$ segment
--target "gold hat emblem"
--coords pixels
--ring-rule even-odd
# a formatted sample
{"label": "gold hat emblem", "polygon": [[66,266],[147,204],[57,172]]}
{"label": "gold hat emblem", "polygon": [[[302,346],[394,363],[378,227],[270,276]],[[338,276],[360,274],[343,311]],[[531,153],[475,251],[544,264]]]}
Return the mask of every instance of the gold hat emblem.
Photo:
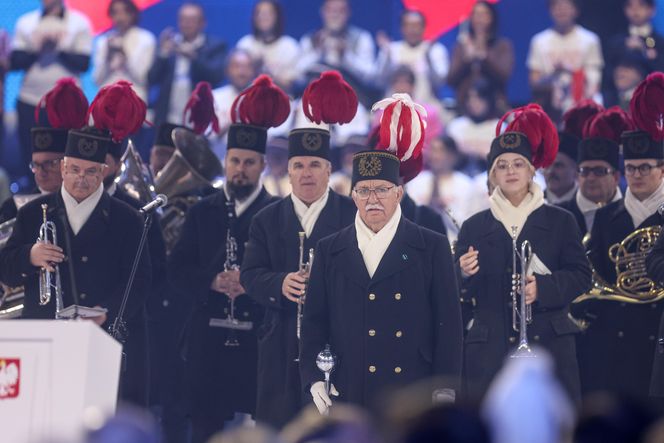
{"label": "gold hat emblem", "polygon": [[518,147],[522,143],[520,134],[514,133],[506,133],[501,136],[499,140],[499,144],[502,148],[507,149],[514,149]]}
{"label": "gold hat emblem", "polygon": [[307,133],[309,132],[303,134],[302,139],[302,145],[306,150],[311,151],[316,151],[320,149],[323,143],[323,139],[321,135],[316,133]]}
{"label": "gold hat emblem", "polygon": [[79,152],[82,156],[90,158],[95,155],[98,149],[98,140],[89,140],[84,138],[80,138],[78,142],[77,147]]}
{"label": "gold hat emblem", "polygon": [[382,163],[376,156],[366,155],[359,160],[358,167],[358,171],[361,176],[366,177],[375,177],[381,172],[382,168]]}
{"label": "gold hat emblem", "polygon": [[35,134],[34,141],[34,145],[36,149],[41,150],[47,149],[51,146],[53,142],[53,138],[51,134],[47,132],[39,132]]}
{"label": "gold hat emblem", "polygon": [[256,144],[257,138],[256,133],[246,129],[242,128],[237,131],[236,138],[237,143],[239,147],[252,147]]}

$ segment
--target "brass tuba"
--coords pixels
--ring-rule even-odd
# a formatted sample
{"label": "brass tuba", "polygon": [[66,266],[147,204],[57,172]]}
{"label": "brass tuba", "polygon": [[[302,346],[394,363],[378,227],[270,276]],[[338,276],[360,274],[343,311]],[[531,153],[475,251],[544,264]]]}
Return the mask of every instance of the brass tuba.
{"label": "brass tuba", "polygon": [[[651,303],[659,301],[664,297],[664,289],[648,277],[645,262],[647,256],[654,246],[661,232],[661,226],[657,225],[639,229],[631,233],[620,242],[611,246],[608,251],[609,258],[614,263],[617,277],[616,282],[612,284],[604,280],[597,272],[591,262],[592,276],[592,287],[590,291],[576,298],[572,303],[579,303],[589,299],[606,300],[639,304]],[[588,245],[590,238],[588,233],[584,238],[584,246]]]}
{"label": "brass tuba", "polygon": [[220,161],[211,149],[206,138],[187,129],[177,128],[172,131],[172,137],[176,147],[176,151],[168,162],[158,174],[155,180],[155,192],[164,194],[168,197],[169,203],[164,209],[161,219],[161,225],[166,246],[167,254],[170,254],[180,235],[186,214],[191,206],[201,200],[201,196],[193,192],[199,189],[215,186],[215,180],[222,175],[223,168]]}
{"label": "brass tuba", "polygon": [[129,195],[144,204],[153,200],[156,196],[154,182],[152,175],[148,167],[144,163],[133,145],[132,141],[129,139],[127,147],[121,159],[121,168],[120,173],[115,180],[117,186]]}

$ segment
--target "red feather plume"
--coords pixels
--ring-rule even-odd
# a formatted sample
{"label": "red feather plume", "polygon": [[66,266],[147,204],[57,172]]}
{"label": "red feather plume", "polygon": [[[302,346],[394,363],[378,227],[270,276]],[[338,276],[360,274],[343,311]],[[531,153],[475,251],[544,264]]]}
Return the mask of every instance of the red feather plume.
{"label": "red feather plume", "polygon": [[614,106],[599,113],[593,118],[589,122],[584,133],[584,138],[597,137],[608,139],[620,144],[621,140],[621,134],[625,131],[634,130],[634,125],[631,119],[627,113],[617,106]]}
{"label": "red feather plume", "polygon": [[35,110],[35,122],[39,123],[39,114],[42,104],[45,104],[48,121],[53,128],[62,129],[78,129],[85,126],[88,107],[88,101],[83,92],[77,84],[74,78],[67,77],[58,80],[54,88],[42,97]]}
{"label": "red feather plume", "polygon": [[215,112],[213,95],[211,86],[209,82],[201,81],[195,87],[184,109],[183,121],[190,124],[196,134],[203,134],[211,124],[214,132],[219,133],[220,129],[219,123]]}
{"label": "red feather plume", "polygon": [[96,129],[109,131],[114,142],[119,143],[130,135],[137,132],[145,121],[147,108],[145,103],[134,91],[130,82],[121,80],[101,88],[88,109],[88,118],[91,114]]}
{"label": "red feather plume", "polygon": [[419,155],[418,157],[412,157],[407,160],[400,163],[399,173],[401,178],[402,178],[403,184],[407,183],[418,175],[422,171],[423,167],[423,155]]}
{"label": "red feather plume", "polygon": [[652,139],[656,141],[664,140],[664,73],[660,72],[654,72],[638,85],[634,93],[630,102],[630,109],[633,121],[636,127],[641,130],[648,132]]}
{"label": "red feather plume", "polygon": [[509,111],[500,119],[496,128],[496,136],[500,135],[500,130],[503,123],[511,116],[515,117],[507,126],[505,132],[511,131],[524,133],[529,141],[532,148],[532,157],[531,162],[535,168],[545,168],[551,165],[554,161],[558,151],[559,143],[559,139],[557,131],[552,121],[540,106],[536,104],[529,104],[529,105]]}
{"label": "red feather plume", "polygon": [[285,92],[275,85],[269,76],[262,74],[254,81],[252,85],[243,91],[234,101],[231,107],[231,120],[234,122],[254,125],[266,128],[277,127],[284,123],[290,114],[290,104],[289,99]]}
{"label": "red feather plume", "polygon": [[337,123],[342,124],[352,121],[357,111],[358,103],[358,99],[356,94],[352,87],[346,83],[341,74],[336,71],[327,71],[322,73],[319,79],[313,81],[308,85],[303,94],[302,100],[302,104],[305,116],[311,121],[320,124],[321,122],[329,124]]}
{"label": "red feather plume", "polygon": [[581,140],[584,136],[584,130],[596,115],[604,110],[603,106],[590,99],[584,99],[575,106],[567,111],[562,117],[563,123],[563,131],[574,135]]}

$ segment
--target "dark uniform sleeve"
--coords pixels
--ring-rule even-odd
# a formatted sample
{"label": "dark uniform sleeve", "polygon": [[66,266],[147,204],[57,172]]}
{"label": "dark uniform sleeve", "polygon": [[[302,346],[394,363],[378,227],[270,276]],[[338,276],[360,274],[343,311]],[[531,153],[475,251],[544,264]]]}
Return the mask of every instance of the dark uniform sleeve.
{"label": "dark uniform sleeve", "polygon": [[660,285],[664,285],[664,235],[660,235],[655,245],[646,258],[646,263],[648,276],[654,281]]}
{"label": "dark uniform sleeve", "polygon": [[[191,296],[189,301],[198,304],[202,304],[207,300],[208,290],[217,273],[220,272],[220,259],[216,258],[207,263],[199,263],[199,243],[203,237],[199,234],[197,221],[199,214],[198,207],[194,206],[188,213],[179,238],[169,258],[169,271],[174,287],[182,294]],[[225,253],[225,250],[220,250],[220,253]]]}
{"label": "dark uniform sleeve", "polygon": [[432,281],[431,294],[433,302],[433,309],[435,334],[434,365],[434,370],[436,374],[448,377],[450,385],[441,387],[459,389],[462,364],[462,344],[463,330],[456,270],[447,237],[443,236],[441,240],[437,242],[433,258],[433,262],[435,267]]}
{"label": "dark uniform sleeve", "polygon": [[302,323],[301,340],[300,370],[302,386],[305,390],[312,384],[323,379],[322,373],[317,367],[315,363],[318,352],[323,349],[329,341],[329,320],[327,304],[326,261],[326,254],[325,246],[319,241],[315,250],[320,252],[316,254],[311,273],[307,290],[306,301]]}
{"label": "dark uniform sleeve", "polygon": [[[142,228],[142,224],[138,215],[131,213],[132,217],[124,220],[126,236],[121,244],[123,260],[120,269],[120,277],[115,289],[106,303],[101,305],[109,310],[107,317],[109,322],[113,321],[118,313],[125,289],[129,280],[134,259],[141,236]],[[144,306],[150,292],[151,282],[151,266],[150,255],[147,247],[144,247],[140,258],[126,306],[124,318],[129,320],[137,315]]]}
{"label": "dark uniform sleeve", "polygon": [[11,287],[15,287],[20,286],[24,283],[24,279],[28,276],[38,272],[40,268],[33,266],[30,262],[30,251],[37,238],[38,233],[32,233],[24,232],[25,213],[19,212],[11,235],[5,247],[0,252],[0,280]]}
{"label": "dark uniform sleeve", "polygon": [[561,222],[557,227],[556,238],[562,243],[558,266],[557,270],[548,275],[536,274],[537,290],[537,302],[539,306],[546,308],[559,309],[569,304],[578,296],[589,290],[591,286],[591,270],[581,240],[581,234],[576,222],[570,213],[564,213]]}
{"label": "dark uniform sleeve", "polygon": [[280,309],[283,296],[281,290],[283,281],[288,272],[277,272],[273,271],[274,263],[271,263],[268,247],[268,239],[266,229],[258,218],[253,219],[250,227],[248,244],[245,250],[243,260],[240,279],[242,285],[249,295],[260,304],[268,308],[276,309]]}

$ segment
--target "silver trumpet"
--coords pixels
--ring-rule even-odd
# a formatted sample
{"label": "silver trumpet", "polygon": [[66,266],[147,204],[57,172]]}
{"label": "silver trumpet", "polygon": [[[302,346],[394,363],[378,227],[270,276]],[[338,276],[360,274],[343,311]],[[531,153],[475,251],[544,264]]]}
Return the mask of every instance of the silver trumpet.
{"label": "silver trumpet", "polygon": [[[517,227],[513,225],[512,230],[513,271],[512,278],[512,291],[511,289],[513,319],[512,323],[513,329],[519,333],[519,344],[516,351],[510,356],[514,358],[525,357],[534,357],[535,355],[529,346],[527,335],[527,325],[532,322],[532,306],[526,304],[525,288],[527,283],[528,271],[532,257],[532,248],[528,240],[524,240],[521,245],[520,252],[517,246]],[[516,272],[517,258],[520,260],[520,274]]]}
{"label": "silver trumpet", "polygon": [[[54,272],[49,271],[44,268],[40,269],[39,280],[39,304],[43,306],[49,303],[53,295],[55,295],[56,303],[56,319],[63,307],[61,282],[58,265],[54,265]],[[43,222],[40,228],[38,241],[42,243],[57,245],[57,230],[55,224],[47,219],[47,214],[48,204],[42,204],[41,206],[43,213]]]}
{"label": "silver trumpet", "polygon": [[308,254],[308,261],[304,263],[304,250],[305,232],[299,232],[299,238],[300,242],[299,251],[299,268],[298,273],[306,277],[305,289],[299,298],[297,308],[297,316],[296,335],[299,341],[301,335],[301,330],[304,304],[306,300],[306,288],[313,263],[314,255],[314,249],[310,247]]}

